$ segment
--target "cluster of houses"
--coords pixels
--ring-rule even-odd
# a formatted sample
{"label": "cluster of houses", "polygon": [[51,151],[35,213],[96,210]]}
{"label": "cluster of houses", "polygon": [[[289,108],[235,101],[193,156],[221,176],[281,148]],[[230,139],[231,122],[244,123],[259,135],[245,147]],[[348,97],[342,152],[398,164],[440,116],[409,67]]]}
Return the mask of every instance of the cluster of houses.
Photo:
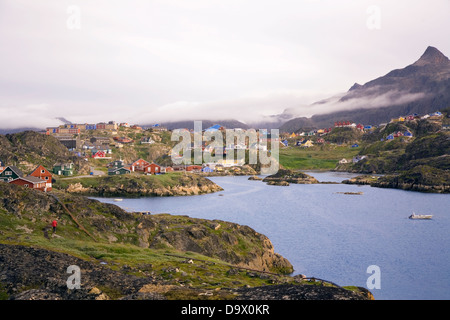
{"label": "cluster of houses", "polygon": [[[394,138],[401,137],[413,137],[413,134],[409,131],[404,131],[406,132],[397,131],[399,132],[395,132],[388,135],[385,140],[387,141],[394,140]],[[383,141],[383,139],[380,140]]]}
{"label": "cluster of houses", "polygon": [[163,166],[154,162],[150,162],[140,158],[130,164],[125,164],[124,160],[116,160],[107,164],[108,171],[108,175],[117,175],[128,174],[135,172],[150,175],[154,175],[165,174],[171,172],[181,171],[199,173],[222,172],[225,168],[243,166],[245,159],[237,160],[222,159],[215,163],[207,163],[200,165],[191,164],[189,165],[183,165]]}
{"label": "cluster of houses", "polygon": [[13,165],[5,166],[3,162],[0,159],[0,182],[10,183],[46,192],[52,190],[53,175],[52,174],[64,176],[72,176],[74,173],[74,164],[70,162],[68,163],[55,163],[51,172],[41,165],[39,165],[26,176],[17,166]]}
{"label": "cluster of houses", "polygon": [[[67,124],[61,125],[57,127],[50,127],[46,128],[46,135],[61,134],[79,134],[86,131],[91,130],[96,130],[117,131],[121,127],[126,128],[130,128],[136,130],[143,130],[142,126],[135,125],[131,125],[127,123],[117,123],[114,121],[107,122],[102,122],[94,124],[86,124],[88,123],[80,124]],[[155,124],[150,127],[155,131],[166,131],[166,128],[158,124]]]}
{"label": "cluster of houses", "polygon": [[21,170],[15,166],[4,166],[0,160],[0,181],[3,182],[14,184],[46,192],[52,190],[52,174],[45,168],[41,165],[37,166],[31,173],[25,176]]}
{"label": "cluster of houses", "polygon": [[421,115],[415,113],[411,115],[403,116],[399,116],[401,117],[391,119],[391,123],[395,122],[399,122],[410,121],[421,119],[423,120],[425,119],[434,120],[438,120],[442,119],[443,115],[441,112],[437,111],[429,114]]}

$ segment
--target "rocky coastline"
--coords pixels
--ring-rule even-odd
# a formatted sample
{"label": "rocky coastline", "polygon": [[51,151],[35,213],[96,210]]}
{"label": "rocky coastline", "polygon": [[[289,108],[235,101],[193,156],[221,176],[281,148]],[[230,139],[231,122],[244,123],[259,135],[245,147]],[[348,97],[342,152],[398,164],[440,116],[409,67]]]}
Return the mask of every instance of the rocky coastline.
{"label": "rocky coastline", "polygon": [[[61,191],[55,191],[50,194],[15,185],[0,183],[0,287],[0,299],[13,300],[115,300],[126,299],[137,300],[220,299],[224,300],[249,299],[370,299],[366,294],[338,287],[321,286],[303,279],[289,276],[293,269],[289,261],[275,252],[270,240],[250,227],[220,220],[209,220],[163,214],[154,215],[138,212],[127,212],[117,206]],[[67,267],[76,264],[82,271],[81,289],[69,289],[67,285]],[[48,226],[54,218],[58,220],[58,231],[55,235],[48,231]],[[194,253],[203,259],[175,258],[179,255],[194,257]],[[260,284],[243,287],[243,283]],[[276,288],[270,285],[284,285]],[[223,280],[229,285],[221,285]]]}
{"label": "rocky coastline", "polygon": [[445,170],[441,170],[425,166],[417,167],[410,170],[394,174],[387,174],[383,176],[363,175],[342,181],[345,184],[370,185],[371,187],[388,188],[400,189],[409,191],[413,191],[435,193],[450,193],[450,173]]}
{"label": "rocky coastline", "polygon": [[[135,175],[128,177],[101,177],[65,180],[69,181],[63,185],[56,184],[56,188],[63,190],[69,193],[88,196],[111,197],[128,197],[171,196],[180,196],[197,195],[222,191],[222,188],[207,178],[199,175],[191,174],[186,175],[178,175],[174,177],[168,183],[160,182],[153,176]],[[96,181],[91,180],[96,179]]]}

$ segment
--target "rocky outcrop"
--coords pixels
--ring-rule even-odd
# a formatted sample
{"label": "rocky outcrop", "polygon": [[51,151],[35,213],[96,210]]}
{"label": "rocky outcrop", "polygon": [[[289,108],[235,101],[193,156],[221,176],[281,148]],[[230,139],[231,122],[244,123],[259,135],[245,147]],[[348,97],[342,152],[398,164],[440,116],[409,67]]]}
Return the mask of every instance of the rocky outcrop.
{"label": "rocky outcrop", "polygon": [[311,176],[301,172],[295,172],[291,170],[283,169],[279,169],[276,174],[265,177],[262,181],[267,183],[271,185],[289,185],[289,183],[300,184],[314,184],[319,183],[318,180]]}
{"label": "rocky outcrop", "polygon": [[[116,296],[123,297],[137,293],[141,287],[147,284],[162,282],[161,280],[149,275],[144,278],[135,276],[112,270],[99,264],[83,260],[66,254],[43,249],[23,246],[0,244],[0,282],[5,295],[10,299],[21,300],[101,300],[112,299]],[[69,289],[67,283],[68,279],[73,273],[67,270],[69,266],[79,266],[81,284],[80,289]],[[104,293],[104,291],[113,292],[115,296]],[[156,300],[164,297],[153,296]]]}
{"label": "rocky outcrop", "polygon": [[450,174],[448,170],[442,170],[426,166],[419,166],[410,170],[402,172],[398,174],[391,174],[378,177],[367,175],[358,176],[347,180],[342,181],[342,183],[348,184],[369,185],[373,187],[402,189],[410,191],[414,191],[438,193],[450,193],[450,186],[448,182],[450,179]]}
{"label": "rocky outcrop", "polygon": [[[183,288],[145,271],[139,276],[129,274],[122,269],[116,271],[96,262],[87,261],[69,255],[40,248],[0,244],[0,295],[2,299],[17,300],[166,300],[180,295],[184,299],[204,297],[213,299],[262,300],[296,300],[300,299],[317,300],[369,300],[368,295],[339,288],[300,284],[288,284],[236,289],[224,289],[214,292],[198,288]],[[80,273],[80,288],[69,288],[68,284],[75,283],[68,278],[74,274],[67,268],[71,266],[78,266]]]}
{"label": "rocky outcrop", "polygon": [[374,300],[369,297],[368,293],[371,295],[365,288],[359,288],[363,293],[359,293],[342,288],[334,287],[327,287],[326,291],[323,286],[315,285],[305,285],[301,286],[285,285],[271,285],[269,286],[250,288],[242,288],[236,291],[239,293],[237,300],[242,300]]}
{"label": "rocky outcrop", "polygon": [[293,273],[293,268],[290,262],[280,255],[274,252],[274,247],[268,238],[249,227],[219,220],[196,219],[185,216],[155,215],[147,217],[150,219],[138,227],[142,244],[151,248],[168,247],[183,251],[190,251],[200,253],[207,256],[216,257],[231,264],[259,270],[280,273]]}
{"label": "rocky outcrop", "polygon": [[[115,205],[107,204],[81,196],[75,196],[67,193],[57,192],[52,195],[31,189],[9,184],[0,183],[0,218],[3,214],[6,220],[15,216],[28,221],[38,221],[38,224],[34,223],[25,224],[25,221],[13,220],[17,224],[5,231],[16,237],[17,229],[25,233],[32,232],[45,225],[49,225],[53,219],[58,218],[60,226],[66,230],[77,226],[76,233],[82,225],[94,239],[108,243],[119,243],[136,245],[147,248],[171,248],[183,251],[190,251],[194,252],[240,266],[280,273],[291,273],[293,269],[289,261],[274,252],[273,245],[267,237],[246,226],[224,221],[191,218],[186,216],[175,216],[167,214],[153,215],[127,212]],[[82,235],[66,231],[65,238],[79,239]],[[69,217],[66,210],[72,213]]]}
{"label": "rocky outcrop", "polygon": [[216,192],[224,190],[222,188],[205,177],[193,174],[186,175],[171,175],[170,181],[166,183],[164,179],[160,180],[159,176],[132,175],[128,175],[119,177],[113,176],[99,177],[79,179],[70,179],[61,181],[55,185],[55,188],[63,189],[68,192],[83,195],[107,197],[113,197],[117,196],[124,197],[166,196],[175,196],[196,195]]}

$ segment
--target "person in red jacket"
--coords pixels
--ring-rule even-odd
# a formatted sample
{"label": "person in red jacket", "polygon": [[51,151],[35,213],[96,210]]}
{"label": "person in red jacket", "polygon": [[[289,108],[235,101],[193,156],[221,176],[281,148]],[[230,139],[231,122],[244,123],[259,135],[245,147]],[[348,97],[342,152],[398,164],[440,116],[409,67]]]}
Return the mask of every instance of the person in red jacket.
{"label": "person in red jacket", "polygon": [[53,233],[56,233],[57,221],[55,220],[53,220],[52,225],[53,229]]}

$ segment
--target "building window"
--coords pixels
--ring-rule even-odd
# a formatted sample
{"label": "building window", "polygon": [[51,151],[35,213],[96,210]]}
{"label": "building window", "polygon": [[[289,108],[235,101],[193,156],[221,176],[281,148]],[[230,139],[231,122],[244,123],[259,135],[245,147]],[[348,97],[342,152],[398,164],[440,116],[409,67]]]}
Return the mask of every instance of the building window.
{"label": "building window", "polygon": [[45,170],[41,170],[41,173],[45,173]]}
{"label": "building window", "polygon": [[29,185],[28,184],[24,184],[25,187],[29,187]]}
{"label": "building window", "polygon": [[6,171],[5,174],[6,175],[8,176],[9,174],[9,176],[13,174],[12,173],[11,171]]}

